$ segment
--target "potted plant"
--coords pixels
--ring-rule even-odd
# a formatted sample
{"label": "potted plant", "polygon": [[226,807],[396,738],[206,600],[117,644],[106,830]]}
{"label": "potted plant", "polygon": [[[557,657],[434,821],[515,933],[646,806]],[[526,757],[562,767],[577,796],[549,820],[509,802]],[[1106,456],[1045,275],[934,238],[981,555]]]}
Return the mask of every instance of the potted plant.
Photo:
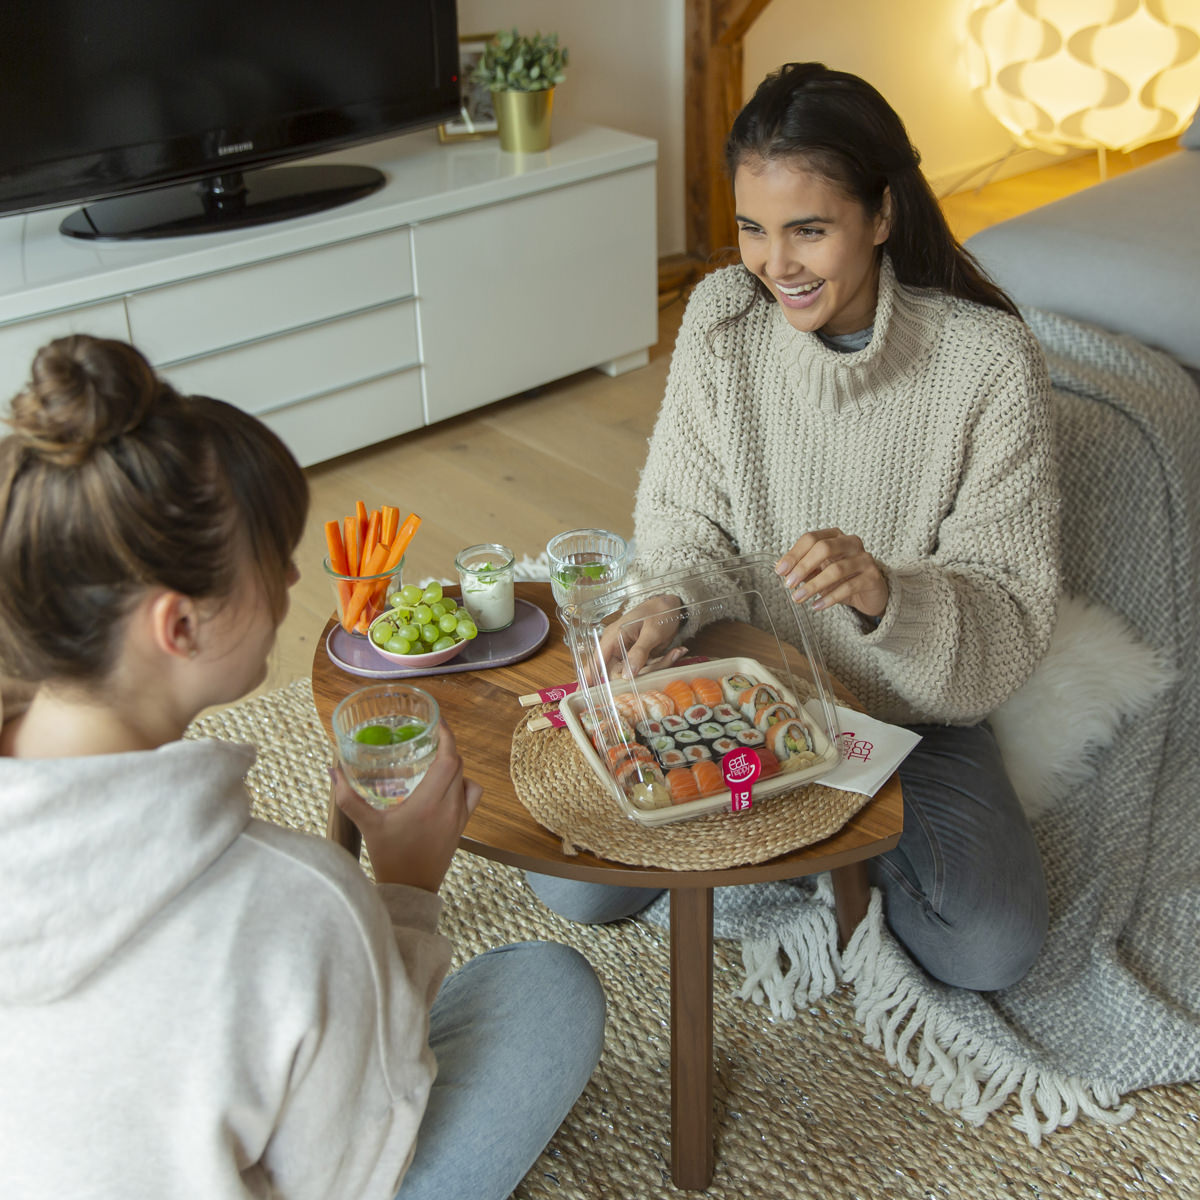
{"label": "potted plant", "polygon": [[521,36],[515,28],[496,35],[486,46],[472,74],[472,81],[486,88],[492,93],[501,147],[507,151],[542,151],[550,145],[550,117],[555,86],[564,79],[568,56],[567,48],[559,45],[557,34]]}

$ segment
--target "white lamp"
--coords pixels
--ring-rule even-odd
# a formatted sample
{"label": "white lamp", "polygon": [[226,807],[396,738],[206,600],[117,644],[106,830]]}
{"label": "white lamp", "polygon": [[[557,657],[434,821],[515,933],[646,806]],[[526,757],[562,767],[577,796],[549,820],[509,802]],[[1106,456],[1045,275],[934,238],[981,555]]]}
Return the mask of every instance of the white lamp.
{"label": "white lamp", "polygon": [[1098,150],[1102,175],[1106,148],[1124,152],[1180,132],[1195,111],[1200,100],[1200,0],[973,0],[968,20],[968,69],[986,107],[1013,135],[1019,146],[1061,153],[1070,146]]}

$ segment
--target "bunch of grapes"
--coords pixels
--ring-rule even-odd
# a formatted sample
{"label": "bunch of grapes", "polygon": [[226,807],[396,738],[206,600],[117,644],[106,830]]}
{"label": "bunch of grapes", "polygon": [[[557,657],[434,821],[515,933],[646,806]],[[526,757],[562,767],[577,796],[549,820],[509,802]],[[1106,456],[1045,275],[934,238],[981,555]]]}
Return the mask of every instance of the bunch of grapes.
{"label": "bunch of grapes", "polygon": [[410,584],[402,586],[390,599],[392,609],[376,618],[369,628],[369,637],[376,645],[390,653],[401,655],[422,654],[444,650],[476,637],[478,630],[468,611],[451,598],[444,598],[442,584],[432,581],[423,588]]}

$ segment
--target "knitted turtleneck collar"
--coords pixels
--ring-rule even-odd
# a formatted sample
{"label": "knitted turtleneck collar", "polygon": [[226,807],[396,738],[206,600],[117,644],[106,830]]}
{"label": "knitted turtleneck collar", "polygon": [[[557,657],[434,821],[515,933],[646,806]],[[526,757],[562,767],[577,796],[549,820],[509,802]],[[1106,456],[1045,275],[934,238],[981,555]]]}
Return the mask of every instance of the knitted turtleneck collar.
{"label": "knitted turtleneck collar", "polygon": [[889,255],[882,255],[872,340],[863,350],[846,353],[829,347],[815,334],[794,330],[779,305],[774,303],[771,318],[772,339],[788,380],[796,396],[824,410],[834,412],[849,408],[864,411],[897,395],[900,385],[933,351],[948,304],[945,296],[935,291],[907,288],[896,281]]}

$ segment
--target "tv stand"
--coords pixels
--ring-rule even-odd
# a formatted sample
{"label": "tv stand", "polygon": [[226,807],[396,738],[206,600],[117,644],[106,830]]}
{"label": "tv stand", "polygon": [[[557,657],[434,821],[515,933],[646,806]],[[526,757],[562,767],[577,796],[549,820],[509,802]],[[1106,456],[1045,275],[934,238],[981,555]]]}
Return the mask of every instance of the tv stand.
{"label": "tv stand", "polygon": [[432,131],[371,143],[313,162],[371,167],[386,178],[384,186],[350,204],[289,220],[197,236],[87,242],[58,232],[64,209],[0,219],[0,410],[27,379],[34,351],[54,337],[77,331],[131,340],[176,388],[228,400],[261,417],[306,466],[441,421],[592,367],[616,374],[643,365],[657,336],[655,142],[624,132],[556,121],[553,145],[544,153],[520,155],[501,152],[497,138],[440,144]]}
{"label": "tv stand", "polygon": [[361,198],[384,186],[387,177],[377,168],[340,164],[282,166],[208,176],[201,180],[93,202],[69,214],[60,224],[61,232],[72,237],[101,241],[173,237],[223,232],[323,211]]}

